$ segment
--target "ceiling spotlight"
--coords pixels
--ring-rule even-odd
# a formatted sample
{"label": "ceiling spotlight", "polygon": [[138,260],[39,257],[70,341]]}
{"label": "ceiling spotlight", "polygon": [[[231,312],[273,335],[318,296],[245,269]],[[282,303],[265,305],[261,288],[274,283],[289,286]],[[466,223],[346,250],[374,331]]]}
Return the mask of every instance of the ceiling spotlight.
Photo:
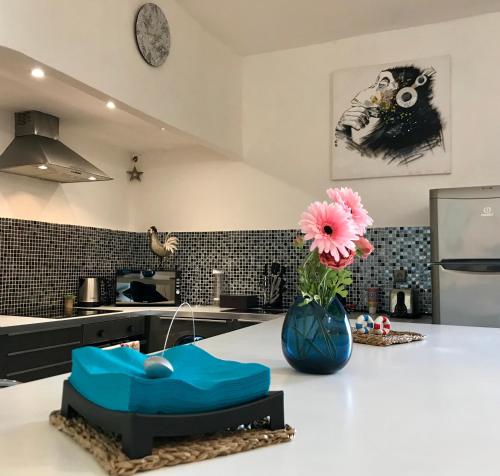
{"label": "ceiling spotlight", "polygon": [[95,181],[97,180],[96,177],[92,176],[88,177],[88,180],[91,181]]}
{"label": "ceiling spotlight", "polygon": [[110,100],[108,100],[106,104],[106,107],[109,109],[116,109],[116,106],[114,102]]}
{"label": "ceiling spotlight", "polygon": [[43,69],[37,67],[32,69],[31,72],[32,77],[40,79],[45,77],[45,73],[44,73]]}
{"label": "ceiling spotlight", "polygon": [[39,164],[38,169],[42,170],[46,170],[49,168],[45,165],[40,165]]}
{"label": "ceiling spotlight", "polygon": [[165,127],[161,127],[161,131],[165,131]]}

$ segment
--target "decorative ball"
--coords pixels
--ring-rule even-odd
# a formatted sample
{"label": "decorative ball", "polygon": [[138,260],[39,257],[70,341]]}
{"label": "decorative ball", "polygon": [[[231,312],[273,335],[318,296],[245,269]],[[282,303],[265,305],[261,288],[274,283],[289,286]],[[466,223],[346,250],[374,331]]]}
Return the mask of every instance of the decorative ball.
{"label": "decorative ball", "polygon": [[173,372],[173,367],[170,361],[165,358],[161,356],[152,356],[147,358],[144,362],[144,368],[147,378],[162,378],[169,377]]}
{"label": "decorative ball", "polygon": [[381,315],[376,318],[374,322],[373,332],[376,334],[381,335],[388,335],[391,329],[391,325],[390,321],[387,316]]}
{"label": "decorative ball", "polygon": [[372,318],[369,314],[362,314],[356,319],[355,328],[357,333],[366,334],[370,332],[373,328],[374,326],[374,322]]}

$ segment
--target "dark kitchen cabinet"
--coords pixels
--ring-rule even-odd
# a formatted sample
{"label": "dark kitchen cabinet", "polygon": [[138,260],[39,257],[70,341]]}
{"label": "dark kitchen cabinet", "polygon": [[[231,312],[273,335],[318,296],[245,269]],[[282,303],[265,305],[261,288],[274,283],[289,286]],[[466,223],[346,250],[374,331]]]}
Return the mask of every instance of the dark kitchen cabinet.
{"label": "dark kitchen cabinet", "polygon": [[[206,318],[195,319],[195,335],[204,339],[212,337],[246,327],[257,324],[257,322],[246,322],[228,319]],[[172,320],[171,318],[151,317],[148,335],[148,339],[147,352],[154,352],[162,350],[164,346],[167,333]],[[167,348],[184,343],[192,339],[193,333],[193,323],[191,318],[178,318],[177,316],[173,324],[167,344]]]}
{"label": "dark kitchen cabinet", "polygon": [[81,330],[79,325],[75,327],[67,327],[59,329],[50,330],[28,331],[8,334],[7,349],[7,353],[21,353],[28,350],[53,347],[70,344],[70,343],[79,344],[81,341]]}
{"label": "dark kitchen cabinet", "polygon": [[39,325],[23,326],[21,330],[13,328],[0,336],[0,378],[5,378],[25,382],[71,372],[71,354],[74,349],[85,345],[106,346],[129,340],[140,340],[144,348],[147,325],[145,317],[140,317],[123,317],[107,320],[103,319],[96,322],[85,323],[72,321],[67,323],[59,323],[49,326]]}
{"label": "dark kitchen cabinet", "polygon": [[67,372],[71,369],[71,353],[73,349],[82,345],[81,326],[73,326],[63,328],[27,330],[17,331],[13,330],[7,334],[0,336],[0,349],[1,354],[0,361],[0,378],[6,378],[23,382],[34,380]]}
{"label": "dark kitchen cabinet", "polygon": [[[135,316],[114,316],[110,319],[102,318],[57,322],[46,324],[37,324],[7,329],[5,334],[0,334],[0,377],[25,382],[71,372],[71,354],[74,349],[86,345],[104,347],[126,341],[140,340],[142,352],[154,352],[163,349],[164,341],[172,318]],[[257,323],[217,318],[197,318],[195,322],[196,335],[205,339],[256,324]],[[184,342],[193,336],[193,326],[191,318],[176,318],[169,339],[168,347]]]}
{"label": "dark kitchen cabinet", "polygon": [[143,336],[145,329],[144,317],[130,317],[117,319],[110,321],[87,324],[83,324],[83,345],[99,345],[127,339],[134,340]]}
{"label": "dark kitchen cabinet", "polygon": [[[172,319],[170,318],[151,317],[149,330],[147,352],[155,352],[163,349],[167,333]],[[224,319],[201,319],[195,319],[195,329],[196,335],[205,339],[206,338],[225,333],[231,330],[230,322]],[[172,327],[168,341],[167,348],[177,345],[187,338],[191,338],[193,334],[193,325],[192,318],[176,318]]]}

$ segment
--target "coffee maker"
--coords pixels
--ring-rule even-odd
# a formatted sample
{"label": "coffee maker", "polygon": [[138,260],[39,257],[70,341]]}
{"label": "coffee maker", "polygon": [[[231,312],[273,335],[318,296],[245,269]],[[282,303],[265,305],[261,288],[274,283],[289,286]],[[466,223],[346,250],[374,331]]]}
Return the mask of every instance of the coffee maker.
{"label": "coffee maker", "polygon": [[416,314],[414,294],[413,289],[406,286],[407,276],[406,270],[393,270],[394,286],[390,293],[390,308],[389,310],[392,317],[412,317]]}
{"label": "coffee maker", "polygon": [[94,277],[84,277],[79,279],[78,298],[78,306],[85,307],[95,307],[106,303],[109,299],[110,287],[111,285],[110,280],[104,278]]}

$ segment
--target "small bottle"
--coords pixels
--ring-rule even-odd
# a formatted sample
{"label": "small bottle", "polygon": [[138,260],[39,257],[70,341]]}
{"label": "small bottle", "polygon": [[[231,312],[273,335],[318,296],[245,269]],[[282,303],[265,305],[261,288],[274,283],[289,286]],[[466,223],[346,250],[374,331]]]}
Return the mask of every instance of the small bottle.
{"label": "small bottle", "polygon": [[212,273],[213,275],[213,283],[212,302],[214,306],[220,306],[220,297],[223,292],[224,282],[224,271],[216,269],[213,269]]}
{"label": "small bottle", "polygon": [[74,308],[75,299],[75,295],[73,294],[68,294],[64,296],[64,316],[67,317],[72,317]]}
{"label": "small bottle", "polygon": [[374,287],[372,288],[368,288],[367,290],[368,312],[370,315],[374,315],[376,313],[378,305],[378,298],[379,288]]}

